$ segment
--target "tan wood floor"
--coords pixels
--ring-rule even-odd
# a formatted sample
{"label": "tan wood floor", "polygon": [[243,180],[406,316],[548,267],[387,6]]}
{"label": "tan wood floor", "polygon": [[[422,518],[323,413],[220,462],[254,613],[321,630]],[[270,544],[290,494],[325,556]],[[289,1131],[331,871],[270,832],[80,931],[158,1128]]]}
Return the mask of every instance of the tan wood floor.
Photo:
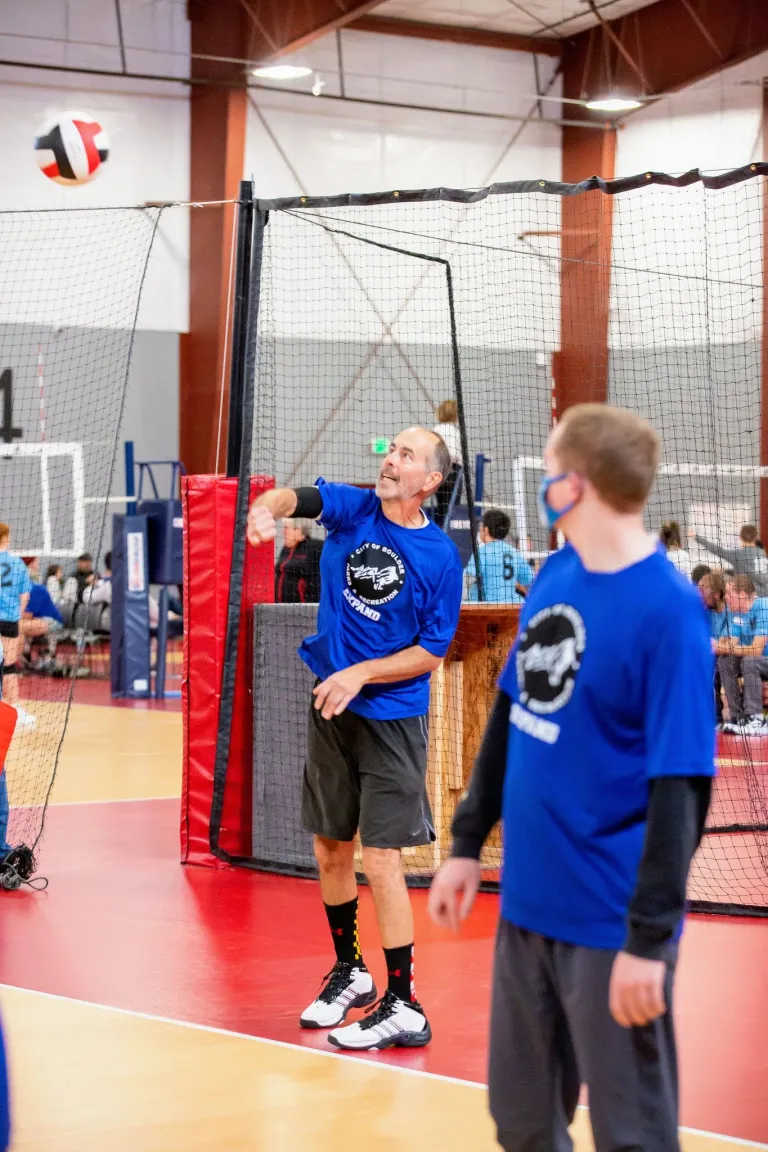
{"label": "tan wood floor", "polygon": [[[483,1088],[392,1067],[138,1015],[6,986],[0,990],[0,1000],[9,1041],[15,1116],[14,1152],[325,1152],[491,1152],[496,1147]],[[175,713],[76,705],[73,709],[52,802],[81,803],[176,796],[180,788],[181,716]],[[689,1132],[682,1137],[684,1152],[729,1152],[749,1145]],[[586,1112],[580,1112],[575,1129],[577,1152],[592,1149]]]}
{"label": "tan wood floor", "polygon": [[[15,1086],[16,1133],[13,1152],[303,1152],[464,1152],[491,1152],[496,1146],[482,1088],[376,1064],[150,1018],[5,987],[0,997],[6,1022]],[[727,1152],[748,1146],[698,1134],[682,1134],[684,1152]],[[586,1112],[580,1112],[575,1129],[577,1152],[591,1150]]]}

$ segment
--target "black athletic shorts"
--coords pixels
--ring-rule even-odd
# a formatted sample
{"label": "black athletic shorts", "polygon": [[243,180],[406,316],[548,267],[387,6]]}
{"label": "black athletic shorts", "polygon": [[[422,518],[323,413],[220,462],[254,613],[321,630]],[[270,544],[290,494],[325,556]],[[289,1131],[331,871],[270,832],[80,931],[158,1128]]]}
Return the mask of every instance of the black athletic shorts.
{"label": "black athletic shorts", "polygon": [[429,844],[436,839],[426,788],[427,749],[427,717],[423,716],[394,720],[367,719],[347,710],[339,716],[325,721],[315,709],[313,700],[309,712],[307,755],[302,788],[302,824],[307,831],[331,840],[352,841],[359,828],[362,846],[393,849]]}
{"label": "black athletic shorts", "polygon": [[0,620],[0,637],[11,639],[19,638],[19,621],[6,621]]}

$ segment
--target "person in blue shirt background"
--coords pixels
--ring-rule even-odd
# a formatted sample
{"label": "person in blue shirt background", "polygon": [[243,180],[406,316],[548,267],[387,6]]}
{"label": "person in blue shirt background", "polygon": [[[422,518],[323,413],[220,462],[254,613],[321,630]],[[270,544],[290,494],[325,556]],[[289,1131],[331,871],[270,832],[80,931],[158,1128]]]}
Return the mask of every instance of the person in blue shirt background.
{"label": "person in blue shirt background", "polygon": [[[704,570],[697,580],[694,573],[693,581],[697,586],[707,609],[713,652],[717,651],[718,642],[730,634],[729,614],[725,602],[725,579],[721,571],[704,566]],[[722,683],[719,671],[716,664],[714,683],[715,710],[718,727],[723,727]]]}
{"label": "person in blue shirt background", "polygon": [[568,409],[548,441],[538,504],[543,524],[561,530],[569,543],[550,557],[529,592],[466,795],[454,817],[452,855],[433,882],[429,910],[439,924],[456,928],[471,909],[480,881],[479,851],[497,820],[504,816],[504,867],[492,996],[489,1092],[499,1143],[507,1152],[546,1152],[571,1146],[566,1126],[573,1120],[582,1082],[588,1085],[591,1121],[597,1152],[626,1148],[678,1152],[678,1096],[672,998],[678,939],[682,930],[689,866],[705,825],[714,773],[713,658],[706,613],[696,588],[668,562],[644,527],[642,514],[657,471],[661,443],[652,428],[635,414],[605,405],[580,405]]}
{"label": "person in blue shirt background", "polygon": [[[26,665],[29,670],[37,672],[51,672],[55,667],[55,661],[51,652],[55,650],[55,635],[63,626],[62,614],[54,602],[47,585],[39,583],[39,558],[32,556],[23,558],[32,582],[28,601],[21,622],[21,633],[25,643],[28,647],[25,657]],[[50,645],[54,638],[53,649]]]}
{"label": "person in blue shirt background", "polygon": [[[523,553],[508,540],[511,524],[509,516],[500,509],[489,509],[483,514],[479,537],[478,553],[484,598],[485,602],[497,602],[515,604],[521,604],[533,579],[533,572]],[[479,592],[474,555],[469,561],[465,570],[465,593],[468,601],[479,601]]]}
{"label": "person in blue shirt background", "polygon": [[[768,730],[763,719],[762,676],[768,676],[768,660],[765,655],[768,644],[768,597],[757,597],[754,583],[750,575],[740,574],[727,579],[725,597],[728,613],[728,633],[715,641],[718,667],[729,708],[729,721],[723,725],[723,732],[758,738],[768,735]],[[744,689],[738,682],[741,675]]]}
{"label": "person in blue shirt background", "polygon": [[[456,630],[461,605],[462,569],[457,547],[424,513],[422,506],[451,472],[451,455],[439,434],[413,427],[394,438],[381,465],[375,491],[318,480],[314,488],[278,489],[260,495],[249,510],[247,538],[254,547],[275,539],[277,517],[319,518],[328,533],[322,553],[317,632],[303,641],[298,653],[317,678],[308,724],[308,745],[302,792],[302,824],[313,835],[323,900],[337,959],[319,994],[299,1017],[302,1028],[332,1028],[328,1038],[333,1046],[356,1050],[423,1046],[431,1040],[431,1027],[415,994],[413,975],[413,915],[402,869],[401,849],[434,842],[435,833],[426,790],[427,748],[430,675],[440,666]],[[358,933],[354,838],[359,829],[364,870],[371,886],[387,966],[388,987],[377,1008],[360,1021],[340,1028],[349,1009],[374,1003],[377,991],[363,960]]]}
{"label": "person in blue shirt background", "polygon": [[31,589],[31,581],[26,567],[20,557],[11,554],[9,550],[11,531],[9,524],[0,523],[0,637],[2,641],[5,671],[5,698],[7,703],[16,708],[18,716],[17,724],[27,727],[35,727],[36,719],[19,705],[19,683],[20,661],[23,643],[20,626],[20,620],[25,610]]}

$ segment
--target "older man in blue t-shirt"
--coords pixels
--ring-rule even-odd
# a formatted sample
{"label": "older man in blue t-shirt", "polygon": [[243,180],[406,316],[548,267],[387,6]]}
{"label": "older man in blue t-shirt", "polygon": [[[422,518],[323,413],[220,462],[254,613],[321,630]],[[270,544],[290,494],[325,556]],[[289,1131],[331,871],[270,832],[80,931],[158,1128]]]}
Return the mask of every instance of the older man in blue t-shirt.
{"label": "older man in blue t-shirt", "polygon": [[[425,787],[430,676],[445,656],[458,623],[463,575],[456,545],[423,513],[422,505],[451,471],[450,453],[439,434],[412,427],[394,438],[381,467],[375,491],[317,480],[316,487],[267,491],[254,502],[248,516],[248,539],[254,547],[274,539],[276,517],[318,518],[328,532],[321,559],[321,589],[316,634],[304,640],[298,653],[317,678],[308,726],[308,748],[302,792],[302,822],[313,836],[322,894],[337,959],[320,992],[299,1018],[302,1028],[333,1028],[328,1040],[335,1046],[355,1050],[424,1046],[431,1038],[430,1025],[415,995],[413,979],[413,915],[402,871],[401,849],[434,842],[435,834]],[[363,1020],[340,1028],[349,1010],[374,1003],[377,992],[363,959],[358,935],[354,840],[359,830],[364,870],[371,886],[387,965],[388,988],[378,1007]]]}
{"label": "older man in blue t-shirt", "polygon": [[[729,708],[729,721],[721,727],[724,733],[760,738],[768,735],[768,731],[763,718],[762,689],[762,676],[768,677],[768,661],[765,654],[768,647],[768,597],[757,597],[754,582],[748,574],[738,574],[726,582],[726,602],[728,614],[728,632],[713,643],[718,659],[718,668]],[[743,690],[739,684],[739,676],[743,683]]]}

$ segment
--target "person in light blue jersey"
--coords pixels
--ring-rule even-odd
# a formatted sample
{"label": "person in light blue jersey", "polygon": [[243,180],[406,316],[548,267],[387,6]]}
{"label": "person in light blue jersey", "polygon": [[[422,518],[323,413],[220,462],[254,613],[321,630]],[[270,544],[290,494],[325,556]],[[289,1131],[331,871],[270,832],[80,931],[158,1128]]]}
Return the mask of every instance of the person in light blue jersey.
{"label": "person in light blue jersey", "polygon": [[768,676],[768,597],[757,597],[753,578],[745,573],[727,579],[725,597],[728,613],[728,627],[726,633],[715,642],[719,670],[729,709],[729,721],[723,725],[723,731],[729,734],[757,738],[768,736],[768,728],[763,719],[762,678]]}
{"label": "person in light blue jersey", "polygon": [[[480,532],[478,553],[484,600],[488,602],[516,604],[522,603],[533,578],[533,573],[530,565],[521,551],[510,542],[509,535],[511,524],[509,516],[500,509],[489,509],[483,514]],[[473,555],[465,568],[465,598],[474,603],[480,599],[475,559]]]}
{"label": "person in light blue jersey", "polygon": [[480,883],[480,849],[500,817],[504,823],[504,866],[492,993],[489,1092],[499,1145],[508,1152],[561,1152],[572,1147],[567,1128],[574,1117],[582,1084],[587,1085],[596,1151],[679,1152],[677,1070],[672,1001],[678,942],[682,931],[690,863],[703,831],[715,768],[715,731],[712,701],[713,656],[706,612],[695,586],[669,563],[643,524],[644,509],[658,469],[661,442],[640,416],[605,405],[578,405],[568,409],[547,442],[538,511],[546,528],[561,530],[568,543],[544,564],[521,610],[519,634],[498,683],[499,689],[467,791],[454,816],[452,854],[432,884],[430,912],[439,925],[456,928],[470,910]]}
{"label": "person in light blue jersey", "polygon": [[23,639],[21,633],[20,622],[26,607],[31,589],[31,580],[26,567],[20,557],[11,554],[9,550],[11,531],[9,524],[0,523],[0,638],[2,642],[5,670],[5,698],[7,703],[16,708],[18,716],[17,723],[23,727],[34,727],[37,720],[19,705],[19,678]]}

